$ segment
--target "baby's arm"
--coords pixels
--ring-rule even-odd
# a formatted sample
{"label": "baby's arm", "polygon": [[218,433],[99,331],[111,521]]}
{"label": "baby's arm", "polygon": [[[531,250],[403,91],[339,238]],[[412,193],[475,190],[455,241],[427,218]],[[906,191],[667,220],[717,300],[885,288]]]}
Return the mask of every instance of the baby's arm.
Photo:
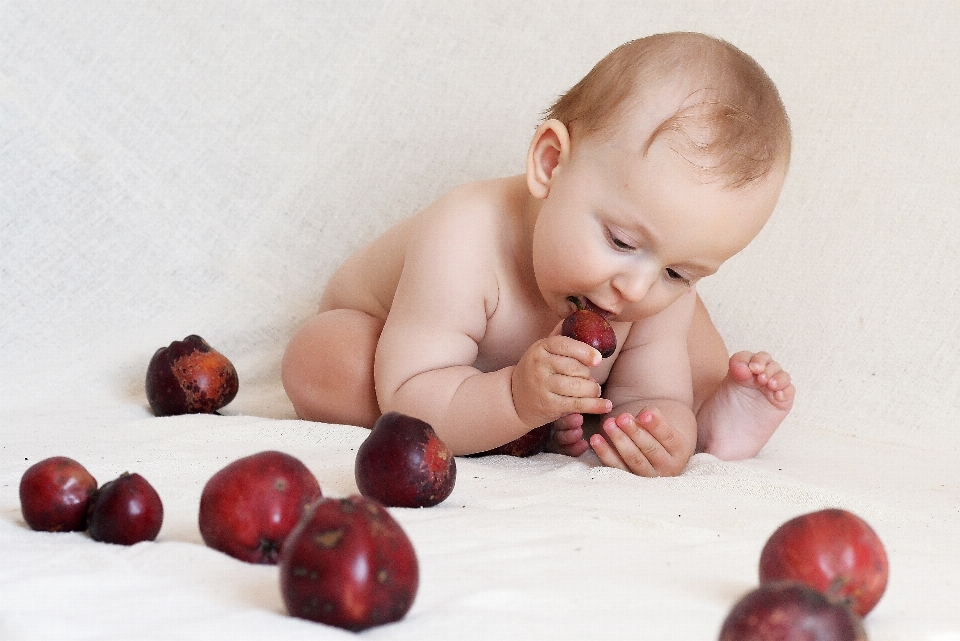
{"label": "baby's arm", "polygon": [[612,369],[607,384],[606,395],[614,404],[614,411],[602,422],[601,433],[591,437],[590,444],[604,464],[645,476],[678,475],[695,451],[697,440],[697,422],[692,410],[692,386],[686,340],[696,298],[693,290],[662,312],[634,324]]}
{"label": "baby's arm", "polygon": [[498,291],[495,273],[488,261],[495,251],[479,242],[455,242],[459,239],[483,237],[461,224],[457,226],[448,219],[440,219],[411,244],[390,311],[378,344],[375,363],[375,378],[378,401],[383,412],[394,410],[413,415],[431,424],[439,436],[458,455],[487,450],[520,437],[531,429],[569,412],[606,413],[612,405],[600,397],[600,386],[591,378],[589,365],[600,358],[595,349],[563,336],[551,336],[530,346],[517,365],[484,374],[473,366],[486,330],[488,315],[496,308]]}

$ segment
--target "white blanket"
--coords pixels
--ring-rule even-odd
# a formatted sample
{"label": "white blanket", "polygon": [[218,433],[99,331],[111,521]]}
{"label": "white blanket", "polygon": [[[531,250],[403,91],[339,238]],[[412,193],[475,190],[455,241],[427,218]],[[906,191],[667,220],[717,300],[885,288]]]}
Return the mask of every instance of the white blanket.
{"label": "white blanket", "polygon": [[[800,393],[793,413],[756,460],[732,463],[698,454],[679,478],[643,479],[600,466],[594,456],[460,459],[454,494],[435,508],[390,510],[413,540],[421,565],[421,589],[406,619],[364,634],[389,639],[714,639],[732,603],[756,584],[759,549],[780,522],[827,505],[847,508],[866,518],[886,544],[892,570],[887,593],[865,622],[871,640],[960,640],[960,474],[956,461],[960,446],[960,4],[934,1],[839,3],[680,0],[549,2],[158,2],[0,2],[0,563],[0,639],[326,639],[351,634],[285,615],[274,568],[243,564],[202,545],[196,521],[200,491],[210,475],[235,458],[269,448],[289,452],[308,465],[329,497],[356,493],[352,458],[365,430],[297,421],[279,383],[279,355],[294,329],[313,313],[326,277],[356,247],[461,182],[519,172],[538,114],[612,48],[634,37],[670,30],[698,30],[725,38],[754,56],[777,82],[793,121],[795,149],[787,185],[773,219],[755,242],[700,288],[730,349],[768,349],[790,370]],[[27,466],[54,454],[74,457],[104,483],[126,470],[143,474],[160,492],[167,516],[157,541],[127,548],[93,542],[86,534],[33,533],[21,517],[17,487]],[[152,351],[195,332],[228,356],[240,371],[240,394],[221,416],[152,417],[142,385]]]}

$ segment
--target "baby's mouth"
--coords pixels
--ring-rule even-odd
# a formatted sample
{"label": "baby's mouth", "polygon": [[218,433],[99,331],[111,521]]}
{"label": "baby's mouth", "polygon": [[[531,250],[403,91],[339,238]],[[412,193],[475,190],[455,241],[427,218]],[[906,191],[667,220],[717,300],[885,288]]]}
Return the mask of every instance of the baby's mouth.
{"label": "baby's mouth", "polygon": [[579,310],[580,308],[591,311],[600,315],[609,321],[614,315],[614,314],[596,305],[588,298],[584,296],[569,296],[568,299],[575,304]]}

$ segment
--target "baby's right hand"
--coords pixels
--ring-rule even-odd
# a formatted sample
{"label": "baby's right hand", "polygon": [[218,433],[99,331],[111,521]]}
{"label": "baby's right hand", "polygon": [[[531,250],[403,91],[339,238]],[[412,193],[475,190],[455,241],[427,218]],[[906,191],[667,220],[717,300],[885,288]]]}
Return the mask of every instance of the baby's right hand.
{"label": "baby's right hand", "polygon": [[524,354],[513,370],[511,378],[512,397],[519,419],[531,428],[548,423],[569,414],[604,414],[612,411],[612,404],[609,400],[601,398],[601,386],[591,375],[590,368],[599,365],[602,359],[598,351],[586,344],[567,337],[554,334],[533,344]]}

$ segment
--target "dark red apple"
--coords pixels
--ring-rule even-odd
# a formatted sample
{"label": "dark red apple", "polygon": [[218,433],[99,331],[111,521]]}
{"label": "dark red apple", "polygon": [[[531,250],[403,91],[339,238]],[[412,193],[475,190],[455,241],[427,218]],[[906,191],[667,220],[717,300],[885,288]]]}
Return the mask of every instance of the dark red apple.
{"label": "dark red apple", "polygon": [[159,495],[146,479],[139,474],[126,472],[114,480],[106,483],[94,493],[90,500],[88,515],[88,526],[90,535],[94,540],[109,543],[132,545],[139,542],[154,540],[161,529],[163,518],[163,506]]}
{"label": "dark red apple", "polygon": [[355,461],[355,476],[359,491],[363,496],[375,499],[387,506],[402,507],[429,507],[444,501],[453,490],[456,477],[456,463],[451,451],[436,434],[429,424],[419,419],[396,412],[387,412],[377,420],[368,436],[359,447]]}
{"label": "dark red apple", "polygon": [[63,456],[55,456],[41,461],[29,467],[22,476],[19,487],[22,514],[27,524],[34,530],[47,531],[81,531],[87,528],[87,513],[89,498],[98,486],[96,480],[83,466],[74,460]]}
{"label": "dark red apple", "polygon": [[857,516],[843,509],[827,509],[799,516],[784,523],[769,538],[762,551],[759,564],[760,583],[788,579],[800,581],[836,599],[848,600],[851,608],[862,617],[872,610],[884,593],[889,575],[888,559],[882,542],[870,526]]}
{"label": "dark red apple", "polygon": [[275,564],[286,539],[301,517],[306,506],[321,497],[321,490],[315,477],[303,463],[291,455],[276,451],[264,451],[234,461],[213,475],[204,486],[201,496],[199,511],[199,527],[202,538],[208,546],[241,560],[252,563]]}
{"label": "dark red apple", "polygon": [[401,527],[378,502],[355,495],[345,499],[322,499],[309,507],[282,550],[279,565],[281,594],[290,615],[356,631],[399,620],[408,612],[415,598],[419,582],[418,562],[413,546]]}
{"label": "dark red apple", "polygon": [[820,592],[801,583],[793,581],[779,581],[765,584],[745,595],[730,611],[721,628],[719,641],[866,641],[867,637],[859,617],[844,604],[836,602]]}
{"label": "dark red apple", "polygon": [[528,457],[541,453],[544,449],[549,440],[551,432],[551,425],[548,424],[535,428],[524,435],[514,440],[496,448],[470,455],[472,457],[476,457],[499,454],[520,457]]}
{"label": "dark red apple", "polygon": [[231,402],[238,392],[239,384],[236,370],[231,362],[197,335],[191,335],[180,341],[174,341],[168,347],[157,349],[148,366],[146,377],[146,395],[152,409],[157,416],[179,415],[193,413],[212,413]]}
{"label": "dark red apple", "polygon": [[609,357],[616,351],[617,339],[613,328],[603,316],[596,311],[585,308],[579,298],[571,296],[567,298],[577,306],[577,310],[568,316],[561,325],[561,334],[585,343],[597,349],[603,358]]}

